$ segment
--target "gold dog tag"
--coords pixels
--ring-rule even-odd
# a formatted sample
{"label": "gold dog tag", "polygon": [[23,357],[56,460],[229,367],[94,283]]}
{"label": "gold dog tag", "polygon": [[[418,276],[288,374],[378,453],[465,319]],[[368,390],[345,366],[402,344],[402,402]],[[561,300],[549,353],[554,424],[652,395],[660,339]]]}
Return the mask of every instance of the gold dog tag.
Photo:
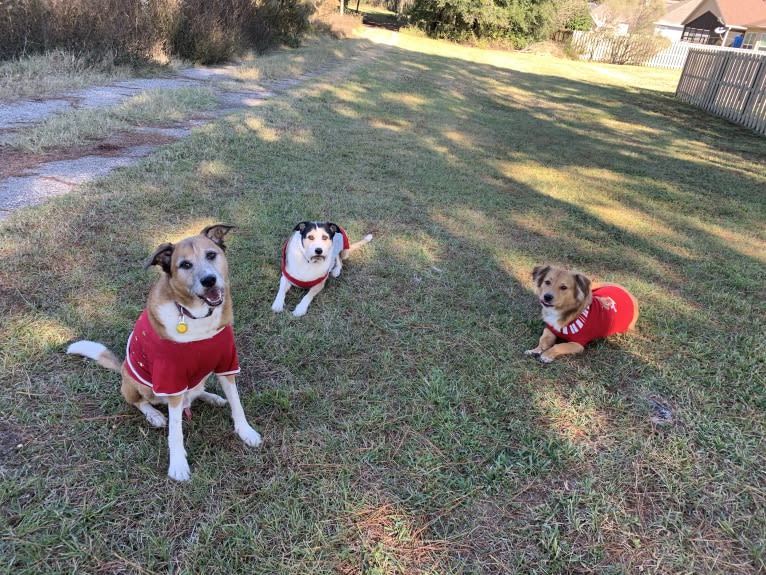
{"label": "gold dog tag", "polygon": [[179,322],[176,327],[176,331],[181,334],[187,333],[188,327],[186,323],[182,314],[179,318]]}

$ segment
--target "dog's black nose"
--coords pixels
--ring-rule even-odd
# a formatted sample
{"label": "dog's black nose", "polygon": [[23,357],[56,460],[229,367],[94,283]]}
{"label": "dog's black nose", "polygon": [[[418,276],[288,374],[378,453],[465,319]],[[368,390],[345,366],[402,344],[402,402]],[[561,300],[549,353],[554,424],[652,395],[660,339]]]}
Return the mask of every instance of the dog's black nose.
{"label": "dog's black nose", "polygon": [[317,255],[321,255],[323,253],[323,249],[321,247],[317,247],[316,249],[315,247],[315,252]]}
{"label": "dog's black nose", "polygon": [[547,294],[544,294],[543,299],[546,303],[550,303],[553,299],[553,294],[549,293],[545,293]]}
{"label": "dog's black nose", "polygon": [[204,287],[208,288],[213,287],[216,283],[217,279],[216,276],[212,275],[208,275],[201,279],[200,282]]}

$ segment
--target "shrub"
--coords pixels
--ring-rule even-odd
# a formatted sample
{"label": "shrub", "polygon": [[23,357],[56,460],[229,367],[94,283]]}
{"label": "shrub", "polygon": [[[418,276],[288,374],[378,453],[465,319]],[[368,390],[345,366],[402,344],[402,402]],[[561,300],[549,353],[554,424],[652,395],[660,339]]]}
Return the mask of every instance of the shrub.
{"label": "shrub", "polygon": [[339,11],[338,6],[334,0],[320,0],[311,19],[312,27],[316,30],[329,34],[336,38],[343,38],[350,37],[355,29],[362,25],[362,20],[360,15],[347,12],[341,15]]}
{"label": "shrub", "polygon": [[313,8],[304,0],[12,0],[0,2],[0,58],[4,59],[61,48],[77,54],[92,54],[101,61],[106,54],[117,62],[144,59],[159,47],[173,55],[203,63],[223,61],[249,48],[264,50],[280,42],[296,44],[309,25],[308,20]]}
{"label": "shrub", "polygon": [[556,12],[553,0],[416,0],[408,12],[411,22],[426,32],[429,36],[461,41],[481,39],[490,41],[497,40],[509,41],[517,47],[523,47],[533,41],[547,37],[552,30]]}
{"label": "shrub", "polygon": [[117,60],[129,59],[134,55],[147,49],[151,42],[148,15],[141,0],[16,0],[0,3],[0,37],[4,38],[0,46],[0,58],[6,58],[61,48],[76,53],[111,54]]}
{"label": "shrub", "polygon": [[608,31],[598,32],[592,34],[609,48],[599,61],[615,64],[630,65],[640,65],[663,49],[667,48],[670,42],[667,38],[642,34],[616,35]]}

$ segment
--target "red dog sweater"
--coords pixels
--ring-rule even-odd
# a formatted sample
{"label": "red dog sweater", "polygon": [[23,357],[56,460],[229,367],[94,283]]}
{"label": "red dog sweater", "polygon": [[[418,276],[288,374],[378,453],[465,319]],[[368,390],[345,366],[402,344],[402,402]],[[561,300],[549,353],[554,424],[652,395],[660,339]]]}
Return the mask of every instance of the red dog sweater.
{"label": "red dog sweater", "polygon": [[144,309],[127,341],[126,366],[129,374],[137,381],[152,388],[155,395],[162,396],[177,395],[195,387],[212,373],[219,375],[234,375],[240,371],[232,326],[226,326],[210,339],[182,343],[161,338],[153,328]]}
{"label": "red dog sweater", "polygon": [[[281,271],[284,276],[293,286],[305,289],[309,289],[317,285],[326,280],[329,275],[329,271],[322,276],[313,280],[305,281],[298,279],[288,273],[286,267],[286,254],[289,240],[283,245]],[[344,250],[349,249],[350,243],[347,234],[344,229],[338,226],[339,233],[342,234]]]}
{"label": "red dog sweater", "polygon": [[635,315],[634,303],[629,294],[623,289],[613,285],[598,288],[592,291],[593,302],[573,321],[559,330],[549,324],[545,324],[556,336],[566,341],[578,343],[583,346],[594,339],[603,338],[613,334],[626,332]]}

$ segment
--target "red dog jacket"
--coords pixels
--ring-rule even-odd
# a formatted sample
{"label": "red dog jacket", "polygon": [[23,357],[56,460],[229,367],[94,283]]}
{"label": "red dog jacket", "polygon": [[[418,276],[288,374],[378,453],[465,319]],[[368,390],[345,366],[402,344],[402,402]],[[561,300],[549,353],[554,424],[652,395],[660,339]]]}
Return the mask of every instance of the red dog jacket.
{"label": "red dog jacket", "polygon": [[177,395],[195,387],[212,373],[219,375],[234,375],[240,371],[232,326],[226,326],[210,339],[182,343],[161,338],[154,330],[144,309],[138,320],[128,340],[126,363],[128,373],[137,381],[152,388],[155,395],[162,396]]}
{"label": "red dog jacket", "polygon": [[[286,253],[289,242],[289,240],[283,245],[281,271],[284,276],[293,286],[305,289],[309,289],[317,285],[326,280],[329,275],[329,271],[322,276],[313,280],[306,281],[300,280],[292,276],[287,272],[286,265]],[[342,234],[344,250],[349,249],[350,243],[347,234],[344,229],[338,226],[338,231]]]}
{"label": "red dog jacket", "polygon": [[550,324],[545,325],[558,337],[566,341],[577,343],[584,346],[592,340],[627,331],[635,315],[634,303],[629,294],[618,286],[611,285],[598,288],[592,291],[593,301],[577,318],[559,331]]}

